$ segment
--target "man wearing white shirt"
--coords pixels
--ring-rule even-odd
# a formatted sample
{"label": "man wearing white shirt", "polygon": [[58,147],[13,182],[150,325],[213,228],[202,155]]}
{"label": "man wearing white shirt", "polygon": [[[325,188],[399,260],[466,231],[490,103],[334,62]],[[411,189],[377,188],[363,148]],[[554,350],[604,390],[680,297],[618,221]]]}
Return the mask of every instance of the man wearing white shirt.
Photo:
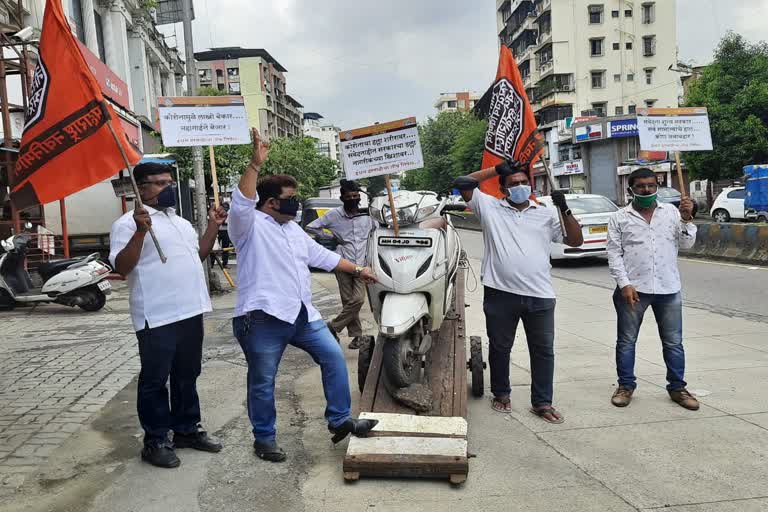
{"label": "man wearing white shirt", "polygon": [[[338,254],[358,265],[365,266],[367,262],[367,248],[368,238],[375,225],[375,221],[366,213],[360,211],[360,188],[355,181],[341,180],[340,189],[343,206],[331,210],[311,223],[306,228],[307,232],[319,236],[325,236],[324,230],[328,229],[339,243],[336,249]],[[365,302],[366,292],[365,282],[340,270],[335,272],[342,304],[342,310],[332,321],[328,322],[328,327],[335,336],[346,328],[347,333],[352,339],[348,348],[355,349],[359,348],[363,333],[359,313]]]}
{"label": "man wearing white shirt", "polygon": [[[145,432],[142,459],[158,467],[177,467],[180,463],[174,448],[192,448],[216,453],[223,447],[200,429],[200,406],[195,382],[201,371],[203,332],[203,314],[212,310],[202,263],[208,256],[216,238],[218,227],[227,217],[222,208],[210,209],[208,228],[200,241],[192,225],[174,212],[177,194],[171,167],[156,163],[143,163],[133,170],[145,207],[126,213],[113,224],[110,237],[110,260],[116,271],[126,277],[130,292],[129,302],[132,320],[138,338],[141,367],[138,383],[137,408],[140,422]],[[146,235],[151,225],[168,260],[163,264],[151,238]],[[166,384],[170,376],[170,405]],[[173,443],[167,438],[170,431],[174,432]]]}
{"label": "man wearing white shirt", "polygon": [[371,270],[344,259],[316,243],[293,221],[299,206],[296,179],[287,175],[272,175],[259,180],[259,171],[268,154],[268,145],[260,140],[258,132],[253,129],[254,150],[252,158],[232,196],[229,219],[229,233],[238,254],[238,295],[233,322],[234,333],[245,355],[248,366],[247,385],[248,414],[253,427],[254,451],[259,458],[272,462],[283,462],[287,457],[276,441],[275,380],[281,358],[287,345],[292,345],[309,353],[321,369],[323,387],[327,404],[325,416],[335,444],[349,435],[364,436],[377,424],[376,420],[359,420],[351,417],[351,396],[345,359],[341,349],[312,303],[311,278],[309,267],[347,272],[369,282],[377,281]]}
{"label": "man wearing white shirt", "polygon": [[671,399],[686,409],[698,411],[699,403],[687,390],[684,379],[685,357],[683,345],[681,284],[677,261],[678,248],[691,248],[695,244],[697,229],[692,217],[693,203],[688,197],[682,197],[679,209],[670,204],[657,202],[658,185],[654,171],[643,167],[629,175],[629,191],[633,199],[631,204],[613,214],[609,222],[607,248],[610,272],[617,284],[613,299],[617,315],[617,334],[616,359],[618,386],[612,397],[613,406],[622,407],[629,405],[636,387],[634,370],[636,342],[645,311],[650,306],[653,310],[662,344],[663,355],[667,370],[667,389]]}

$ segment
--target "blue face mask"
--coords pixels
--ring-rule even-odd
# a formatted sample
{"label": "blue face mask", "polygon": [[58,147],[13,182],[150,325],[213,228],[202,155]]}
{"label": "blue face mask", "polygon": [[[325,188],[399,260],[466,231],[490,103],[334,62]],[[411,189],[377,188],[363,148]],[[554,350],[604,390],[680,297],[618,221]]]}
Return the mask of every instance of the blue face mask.
{"label": "blue face mask", "polygon": [[158,200],[157,207],[162,209],[169,208],[175,208],[177,205],[177,187],[173,185],[169,185],[163,189],[157,197]]}
{"label": "blue face mask", "polygon": [[509,199],[512,203],[517,204],[522,204],[530,198],[532,189],[530,185],[518,185],[516,186],[510,187],[507,189],[509,194]]}

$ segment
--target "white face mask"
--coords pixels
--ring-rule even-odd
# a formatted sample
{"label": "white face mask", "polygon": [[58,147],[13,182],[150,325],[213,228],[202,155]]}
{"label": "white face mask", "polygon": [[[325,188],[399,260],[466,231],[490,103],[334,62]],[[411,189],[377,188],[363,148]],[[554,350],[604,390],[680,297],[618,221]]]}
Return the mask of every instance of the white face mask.
{"label": "white face mask", "polygon": [[518,185],[516,186],[510,187],[507,189],[509,194],[509,199],[512,203],[517,204],[522,204],[530,198],[532,190],[530,185]]}

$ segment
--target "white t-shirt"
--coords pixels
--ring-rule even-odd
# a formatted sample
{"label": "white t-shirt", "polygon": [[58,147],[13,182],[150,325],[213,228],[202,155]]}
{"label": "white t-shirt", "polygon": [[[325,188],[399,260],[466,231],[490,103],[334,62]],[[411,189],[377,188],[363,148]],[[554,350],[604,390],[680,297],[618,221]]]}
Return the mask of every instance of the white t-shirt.
{"label": "white t-shirt", "polygon": [[550,254],[552,241],[562,243],[563,239],[559,217],[555,208],[533,203],[522,212],[512,207],[506,200],[496,198],[476,189],[468,205],[479,219],[483,230],[484,252],[481,274],[481,279],[484,286],[519,295],[543,298],[556,298],[551,278]]}
{"label": "white t-shirt", "polygon": [[[146,324],[153,328],[169,324],[211,311],[210,297],[205,283],[204,270],[198,254],[199,244],[197,232],[187,220],[177,215],[171,207],[164,212],[145,206],[151,217],[153,229],[167,260],[163,265],[149,233],[145,237],[140,258],[136,266],[126,277],[130,292],[129,302],[133,324],[136,331],[144,329]],[[124,249],[136,231],[133,211],[129,211],[113,223],[110,238],[110,260],[114,268],[117,255]]]}

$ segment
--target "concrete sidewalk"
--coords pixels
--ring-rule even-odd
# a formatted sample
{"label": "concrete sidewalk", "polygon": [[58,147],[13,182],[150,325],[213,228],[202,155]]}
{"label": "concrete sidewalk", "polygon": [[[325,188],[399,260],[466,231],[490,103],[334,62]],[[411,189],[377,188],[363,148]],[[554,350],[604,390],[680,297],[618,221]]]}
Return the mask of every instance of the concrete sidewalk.
{"label": "concrete sidewalk", "polygon": [[[139,462],[140,432],[135,414],[135,383],[128,386],[39,463],[14,494],[5,496],[2,510],[49,511],[310,511],[501,510],[621,511],[667,509],[683,512],[768,511],[768,400],[761,391],[768,376],[768,343],[765,324],[716,315],[703,310],[685,308],[685,325],[689,388],[700,395],[701,411],[688,412],[670,401],[665,393],[665,371],[652,314],[647,315],[638,348],[637,374],[640,380],[635,400],[626,410],[609,405],[615,382],[613,347],[615,323],[610,294],[606,289],[555,279],[558,294],[555,404],[568,419],[561,425],[548,425],[528,412],[529,364],[521,328],[513,355],[513,415],[493,413],[486,398],[469,400],[470,450],[473,454],[468,482],[457,489],[442,481],[365,479],[345,485],[340,469],[345,447],[332,448],[322,415],[324,406],[319,370],[302,351],[287,349],[277,384],[279,440],[290,456],[287,463],[275,465],[259,461],[251,452],[250,426],[244,410],[245,365],[231,334],[230,317],[234,294],[215,298],[215,311],[207,318],[206,361],[200,383],[205,426],[225,441],[224,452],[214,455],[180,450],[183,465],[177,470],[160,470]],[[338,309],[335,280],[332,275],[314,274],[315,302],[326,317]],[[470,275],[467,294],[467,333],[482,335],[487,350],[480,286],[473,290]],[[356,353],[345,348],[353,391],[356,387]],[[370,313],[366,312],[365,327],[373,330]]]}

